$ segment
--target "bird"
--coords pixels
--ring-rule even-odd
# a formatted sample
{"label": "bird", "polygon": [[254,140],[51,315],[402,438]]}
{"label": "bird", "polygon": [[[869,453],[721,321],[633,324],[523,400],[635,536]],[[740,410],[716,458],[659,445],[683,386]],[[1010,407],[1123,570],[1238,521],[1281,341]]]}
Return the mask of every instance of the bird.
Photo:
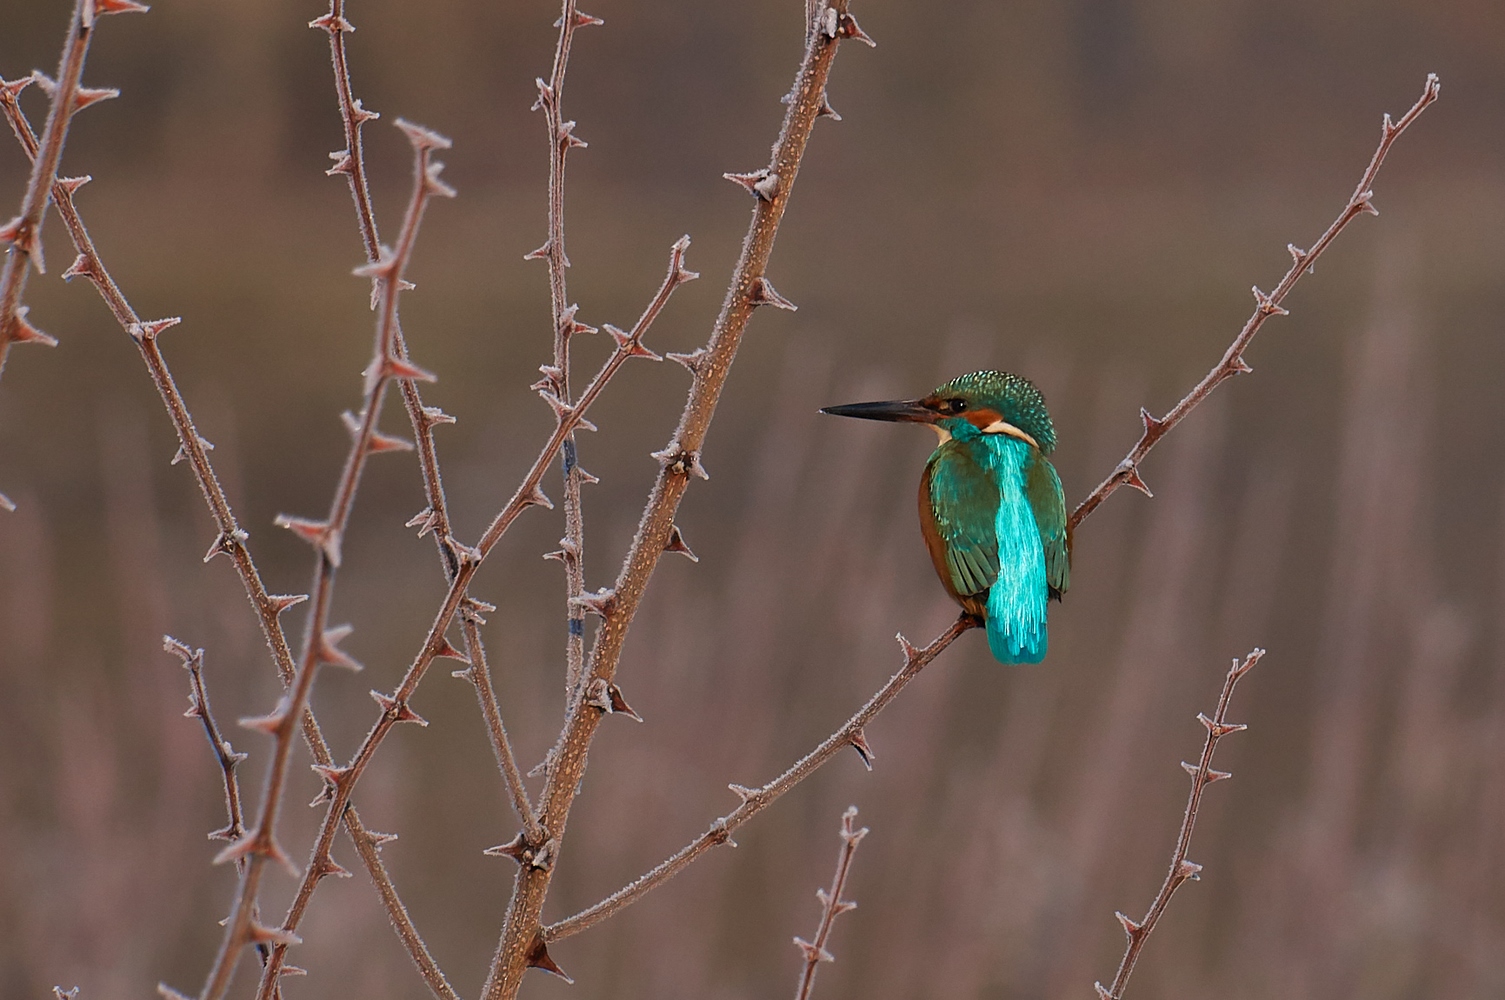
{"label": "bird", "polygon": [[1060,600],[1069,587],[1072,539],[1060,478],[1049,460],[1057,437],[1042,394],[1029,379],[1004,371],[984,370],[959,376],[919,399],[870,402],[823,407],[821,413],[855,418],[928,424],[940,440],[925,465],[918,491],[919,518],[924,540],[943,588],[965,611],[985,624],[989,650],[1003,664],[1039,663],[1048,650],[1047,610],[1049,599]]}

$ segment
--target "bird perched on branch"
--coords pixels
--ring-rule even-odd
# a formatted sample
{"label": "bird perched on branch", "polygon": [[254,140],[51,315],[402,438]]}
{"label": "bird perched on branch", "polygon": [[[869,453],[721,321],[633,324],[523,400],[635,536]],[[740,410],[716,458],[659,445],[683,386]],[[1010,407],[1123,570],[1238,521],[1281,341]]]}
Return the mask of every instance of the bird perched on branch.
{"label": "bird perched on branch", "polygon": [[1060,598],[1069,587],[1071,539],[1061,481],[1047,457],[1055,447],[1055,432],[1040,391],[1027,379],[1001,371],[981,371],[957,377],[921,399],[859,403],[822,408],[824,413],[867,419],[928,424],[939,436],[939,444],[927,462],[919,486],[919,513],[923,536],[942,585],[965,611],[985,621],[990,652],[1001,663],[1039,663],[1047,653],[1047,601]]}

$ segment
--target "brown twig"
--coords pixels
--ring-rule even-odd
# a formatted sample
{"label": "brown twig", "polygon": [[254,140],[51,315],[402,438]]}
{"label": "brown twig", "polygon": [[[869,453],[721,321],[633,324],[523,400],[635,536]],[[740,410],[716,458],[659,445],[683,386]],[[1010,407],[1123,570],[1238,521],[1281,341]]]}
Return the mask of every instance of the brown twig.
{"label": "brown twig", "polygon": [[[597,726],[605,714],[588,695],[597,689],[610,692],[623,642],[658,560],[678,536],[673,519],[692,475],[706,477],[699,455],[725,381],[752,312],[760,305],[790,306],[768,283],[765,270],[815,120],[825,112],[825,84],[840,40],[851,37],[870,42],[848,11],[848,0],[836,0],[820,9],[818,30],[809,33],[782,127],[768,166],[749,175],[727,175],[750,193],[755,201],[753,217],[719,317],[706,347],[680,359],[694,376],[680,423],[668,447],[654,454],[662,466],[614,588],[589,597],[581,603],[603,619],[594,641],[585,676],[548,762],[542,813],[543,826],[556,845],[561,840]],[[554,866],[535,862],[519,867],[505,925],[482,995],[488,1000],[515,997],[527,967],[552,965],[540,927],[540,916]]]}
{"label": "brown twig", "polygon": [[[544,259],[548,264],[553,341],[553,361],[543,369],[547,386],[562,402],[571,402],[571,340],[577,334],[598,332],[575,318],[579,308],[568,303],[566,270],[570,265],[565,248],[564,203],[564,178],[567,155],[571,149],[588,145],[574,134],[575,121],[562,121],[563,90],[574,33],[578,28],[603,23],[599,18],[579,12],[576,0],[562,0],[555,54],[549,80],[537,79],[539,95],[533,108],[544,112],[550,152],[549,159],[547,242],[526,256],[530,259]],[[559,550],[549,555],[563,563],[566,579],[566,703],[573,700],[580,682],[584,661],[584,612],[579,600],[584,594],[584,537],[581,486],[592,480],[579,466],[574,434],[563,441],[562,458],[564,534]]]}
{"label": "brown twig", "polygon": [[813,941],[807,942],[796,935],[793,940],[803,955],[805,965],[798,984],[796,1000],[809,1000],[818,967],[823,962],[834,962],[834,957],[825,947],[836,917],[855,908],[857,903],[841,899],[856,849],[869,831],[867,827],[854,831],[853,824],[858,812],[856,806],[850,806],[843,814],[839,835],[842,841],[830,890],[817,889],[817,897],[822,905],[822,915]]}
{"label": "brown twig", "polygon": [[1153,446],[1221,383],[1239,373],[1253,372],[1242,356],[1254,337],[1269,317],[1288,314],[1282,303],[1304,273],[1311,271],[1317,259],[1354,218],[1362,214],[1378,214],[1373,205],[1373,183],[1393,142],[1438,98],[1440,87],[1436,74],[1428,74],[1422,95],[1399,120],[1393,122],[1387,113],[1383,118],[1381,139],[1367,167],[1344,209],[1308,251],[1287,244],[1294,263],[1269,295],[1254,286],[1255,309],[1220,360],[1194,388],[1163,417],[1153,417],[1147,409],[1140,409],[1143,431],[1138,441],[1110,475],[1073,510],[1068,527],[1074,529],[1120,486],[1131,486],[1152,497],[1138,467]]}
{"label": "brown twig", "polygon": [[[306,599],[306,595],[271,595],[266,590],[247,544],[248,535],[239,527],[207,455],[210,444],[198,434],[155,337],[175,321],[142,322],[108,272],[74,204],[74,193],[88,178],[64,179],[53,184],[53,197],[79,255],[63,277],[84,276],[91,281],[124,330],[131,334],[155,383],[180,440],[180,450],[174,461],[188,461],[219,533],[206,558],[223,553],[231,558],[238,571],[284,685],[290,684],[296,671],[278,616],[289,607]],[[396,895],[376,849],[388,836],[367,831],[353,806],[345,810],[342,822],[384,899]],[[35,158],[39,144],[16,99],[28,79],[16,86],[0,87],[0,107],[29,157]],[[389,915],[428,982],[443,982],[443,976],[427,954],[401,907],[389,908]],[[303,735],[318,767],[332,767],[333,758],[312,713],[306,709],[302,716]],[[444,416],[431,408],[424,411],[436,424]],[[331,859],[325,874],[344,873]]]}
{"label": "brown twig", "polygon": [[1096,991],[1102,1000],[1121,1000],[1124,990],[1142,949],[1176,890],[1187,881],[1198,879],[1202,866],[1187,860],[1187,852],[1198,815],[1202,794],[1209,784],[1231,777],[1231,773],[1214,770],[1211,765],[1218,742],[1223,736],[1246,729],[1247,725],[1226,723],[1227,709],[1237,683],[1264,656],[1264,650],[1255,648],[1241,662],[1235,658],[1225,678],[1213,718],[1200,713],[1197,717],[1208,731],[1201,756],[1196,766],[1183,762],[1181,766],[1191,775],[1192,785],[1183,819],[1166,877],[1159,891],[1142,919],[1136,922],[1121,912],[1114,913],[1126,932],[1127,946],[1116,974],[1109,988],[1095,982]]}
{"label": "brown twig", "polygon": [[[170,636],[163,636],[164,650],[178,657],[190,675],[189,709],[184,713],[185,717],[199,719],[217,759],[222,773],[228,818],[227,825],[209,834],[210,839],[234,842],[244,836],[245,828],[239,786],[236,771],[237,765],[247,758],[246,754],[234,751],[219,729],[212,715],[206,688],[202,676],[204,649],[193,649]],[[237,860],[237,867],[244,867],[244,858]]]}
{"label": "brown twig", "polygon": [[[218,861],[246,855],[249,859],[220,950],[201,994],[201,1000],[219,1000],[227,989],[242,946],[254,943],[285,947],[298,939],[289,928],[267,929],[252,922],[261,873],[268,858],[281,861],[296,871],[275,842],[275,827],[283,797],[296,724],[303,714],[318,666],[324,663],[358,667],[337,645],[348,629],[327,629],[327,616],[339,563],[341,543],[367,456],[387,448],[376,429],[386,388],[393,379],[433,378],[395,353],[396,304],[424,210],[432,196],[453,197],[453,191],[437,179],[441,165],[431,159],[433,151],[449,147],[449,141],[426,129],[398,120],[414,149],[414,188],[395,250],[384,251],[377,262],[357,269],[356,274],[381,280],[381,307],[375,335],[375,352],[366,373],[364,406],[353,430],[353,441],[325,522],[281,516],[278,521],[315,547],[316,569],[307,627],[296,675],[278,708],[268,716],[242,722],[274,737],[273,758],[268,772],[256,829],[222,852]],[[309,885],[333,873],[327,849],[314,855],[303,881]]]}
{"label": "brown twig", "polygon": [[[57,341],[33,327],[26,317],[26,309],[20,304],[29,267],[45,272],[41,232],[69,126],[77,112],[101,100],[118,96],[118,90],[82,88],[81,76],[99,15],[147,10],[143,5],[125,0],[76,0],[55,83],[35,72],[27,79],[0,83],[11,101],[31,82],[38,82],[50,89],[51,103],[37,152],[32,155],[32,169],[18,215],[0,228],[0,239],[11,246],[0,274],[0,371],[2,373],[11,343],[35,342],[53,345]],[[13,510],[10,501],[0,497],[0,505]]]}
{"label": "brown twig", "polygon": [[853,717],[783,773],[757,789],[733,784],[730,789],[742,800],[736,809],[714,821],[706,832],[671,857],[620,890],[583,911],[544,928],[542,934],[545,943],[571,936],[606,919],[668,880],[716,846],[731,842],[731,833],[849,746],[854,747],[867,762],[874,756],[866,741],[865,727],[930,663],[966,630],[980,626],[980,621],[964,613],[943,633],[924,648],[916,648],[901,635],[897,637],[904,654],[904,665]]}

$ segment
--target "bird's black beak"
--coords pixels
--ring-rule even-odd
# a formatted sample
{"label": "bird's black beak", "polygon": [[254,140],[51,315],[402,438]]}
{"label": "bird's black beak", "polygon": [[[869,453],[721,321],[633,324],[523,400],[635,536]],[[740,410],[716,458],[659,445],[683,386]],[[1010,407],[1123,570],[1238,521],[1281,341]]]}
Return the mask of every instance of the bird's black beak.
{"label": "bird's black beak", "polygon": [[940,415],[934,410],[927,407],[919,400],[898,400],[847,404],[822,408],[820,412],[833,415],[865,419],[895,422],[906,422],[935,423]]}

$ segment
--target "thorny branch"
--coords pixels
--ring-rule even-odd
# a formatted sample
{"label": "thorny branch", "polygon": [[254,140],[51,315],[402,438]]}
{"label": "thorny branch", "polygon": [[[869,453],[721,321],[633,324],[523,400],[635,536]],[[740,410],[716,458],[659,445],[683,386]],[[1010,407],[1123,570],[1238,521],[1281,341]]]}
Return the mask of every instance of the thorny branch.
{"label": "thorny branch", "polygon": [[1198,765],[1183,762],[1181,766],[1191,775],[1192,785],[1182,823],[1164,883],[1143,918],[1136,922],[1121,912],[1114,913],[1127,935],[1126,950],[1111,985],[1094,984],[1100,1000],[1121,1000],[1125,987],[1143,947],[1176,890],[1186,881],[1198,879],[1202,866],[1186,859],[1203,792],[1212,783],[1231,777],[1231,773],[1214,770],[1211,765],[1217,744],[1223,736],[1246,729],[1247,725],[1226,723],[1227,709],[1236,684],[1264,656],[1264,650],[1255,648],[1241,661],[1235,658],[1227,674],[1212,719],[1201,713],[1197,717],[1208,731]]}
{"label": "thorny branch", "polygon": [[1294,263],[1269,295],[1254,286],[1252,290],[1257,306],[1218,363],[1171,411],[1158,419],[1142,408],[1140,414],[1144,429],[1140,438],[1111,474],[1073,510],[1067,527],[1074,529],[1120,486],[1130,486],[1152,496],[1140,473],[1139,466],[1152,447],[1221,383],[1237,374],[1253,372],[1243,356],[1249,344],[1269,317],[1288,314],[1282,303],[1304,273],[1312,272],[1315,262],[1348,224],[1361,214],[1379,214],[1373,204],[1373,183],[1393,142],[1439,97],[1440,85],[1436,74],[1428,74],[1421,97],[1397,122],[1385,113],[1382,124],[1382,137],[1366,169],[1341,213],[1308,251],[1287,244]]}
{"label": "thorny branch", "polygon": [[[568,937],[605,919],[665,882],[717,844],[725,842],[728,834],[767,804],[769,792],[776,797],[817,768],[850,741],[868,762],[871,756],[862,740],[862,728],[916,673],[976,622],[965,615],[920,652],[922,659],[916,664],[909,644],[901,639],[906,651],[906,666],[871,699],[863,710],[787,773],[746,798],[738,808],[715,822],[705,834],[623,888],[590,907],[543,929],[543,941],[549,942]],[[1136,468],[1143,455],[1219,383],[1239,371],[1249,371],[1241,353],[1267,317],[1285,311],[1278,306],[1303,271],[1308,269],[1351,219],[1365,212],[1374,213],[1371,186],[1392,143],[1438,96],[1439,86],[1436,74],[1430,74],[1421,98],[1397,123],[1384,115],[1382,139],[1346,208],[1309,252],[1290,248],[1296,264],[1269,297],[1257,291],[1258,308],[1225,354],[1222,362],[1166,417],[1158,420],[1142,410],[1146,431],[1132,452],[1099,487],[1074,510],[1070,522],[1073,529],[1122,484],[1142,485]]]}
{"label": "thorny branch", "polygon": [[797,936],[793,940],[803,955],[805,964],[798,986],[796,1000],[809,1000],[819,963],[834,961],[834,957],[825,947],[836,917],[855,908],[857,903],[841,899],[856,849],[869,830],[867,826],[855,831],[853,825],[858,812],[856,806],[850,806],[843,814],[839,835],[842,841],[830,890],[818,889],[816,895],[822,905],[822,916],[813,941],[807,942]]}
{"label": "thorny branch", "polygon": [[[614,677],[623,642],[658,560],[680,538],[673,519],[692,475],[706,477],[699,455],[725,381],[752,312],[760,305],[790,306],[770,285],[764,273],[814,122],[827,110],[826,83],[840,40],[851,37],[870,42],[848,11],[848,0],[834,0],[818,13],[819,29],[808,33],[800,69],[788,98],[784,121],[767,167],[746,175],[727,175],[755,198],[753,217],[721,311],[706,347],[679,360],[692,372],[692,384],[679,425],[668,447],[655,454],[661,468],[615,586],[582,602],[603,619],[595,637],[586,672],[549,760],[542,800],[542,825],[554,843],[561,840],[597,726],[605,714],[594,694],[608,694],[614,687]],[[528,966],[552,967],[540,929],[540,917],[554,866],[535,862],[519,867],[504,929],[482,994],[488,1000],[515,997]]]}
{"label": "thorny branch", "polygon": [[896,636],[904,655],[904,664],[855,715],[782,774],[756,789],[734,784],[729,786],[741,801],[734,810],[712,822],[706,832],[665,861],[609,897],[572,916],[542,929],[545,943],[572,936],[604,920],[668,880],[711,849],[721,844],[735,844],[730,834],[850,745],[869,763],[874,757],[865,737],[865,727],[931,662],[964,631],[981,626],[977,619],[964,613],[944,632],[924,648],[916,648],[901,635]]}
{"label": "thorny branch", "polygon": [[[85,276],[93,283],[121,326],[133,337],[161,395],[181,444],[173,463],[188,461],[219,533],[205,560],[222,553],[232,558],[254,609],[284,685],[291,683],[296,670],[278,618],[282,611],[307,597],[268,594],[247,545],[248,534],[238,526],[206,453],[213,446],[198,434],[155,338],[177,320],[142,322],[108,272],[74,205],[74,194],[89,178],[58,179],[53,185],[52,196],[79,255],[63,277]],[[354,807],[347,808],[342,821],[385,901],[395,926],[429,982],[444,982],[400,906],[389,905],[396,895],[376,849],[388,836],[367,831]],[[0,107],[29,157],[35,160],[40,144],[19,106],[18,95],[36,77],[30,77],[0,86]],[[303,735],[319,767],[333,766],[333,758],[312,714],[306,708],[302,715]],[[431,407],[421,410],[430,426],[449,419]],[[326,874],[343,874],[330,860]],[[405,394],[411,383],[403,382]]]}

